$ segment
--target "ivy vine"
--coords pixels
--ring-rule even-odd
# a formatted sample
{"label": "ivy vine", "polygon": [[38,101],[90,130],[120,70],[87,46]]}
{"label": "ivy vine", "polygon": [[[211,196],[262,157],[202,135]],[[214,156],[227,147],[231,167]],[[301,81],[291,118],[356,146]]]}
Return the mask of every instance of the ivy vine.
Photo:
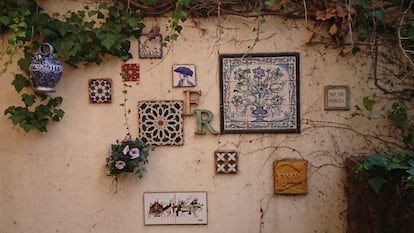
{"label": "ivy vine", "polygon": [[126,61],[133,57],[130,51],[130,38],[139,36],[145,26],[142,22],[145,16],[141,13],[135,13],[120,5],[103,3],[93,10],[86,5],[82,11],[70,12],[62,16],[51,17],[33,0],[20,0],[18,1],[3,1],[0,5],[1,12],[0,27],[2,34],[9,33],[8,45],[6,53],[9,57],[4,66],[4,70],[12,62],[13,56],[17,54],[19,49],[23,49],[23,57],[18,60],[18,65],[22,73],[16,74],[12,84],[18,93],[20,93],[23,106],[10,106],[4,112],[14,124],[20,126],[27,132],[33,129],[43,132],[47,132],[47,124],[51,121],[60,121],[64,115],[64,111],[60,107],[63,101],[63,97],[55,97],[41,93],[36,93],[30,88],[33,84],[30,78],[29,68],[34,52],[39,46],[42,41],[46,41],[54,46],[59,55],[59,59],[63,60],[72,67],[91,63],[100,64],[105,55],[112,55]]}

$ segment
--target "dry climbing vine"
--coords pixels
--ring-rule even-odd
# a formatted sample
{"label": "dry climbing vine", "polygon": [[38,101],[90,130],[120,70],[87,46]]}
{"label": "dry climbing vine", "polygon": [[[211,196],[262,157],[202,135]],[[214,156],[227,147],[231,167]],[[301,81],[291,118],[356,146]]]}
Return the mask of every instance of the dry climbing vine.
{"label": "dry climbing vine", "polygon": [[[412,45],[414,41],[414,18],[412,1],[408,0],[343,0],[339,1],[333,0],[285,0],[281,1],[269,0],[169,0],[163,1],[155,0],[117,0],[135,11],[142,12],[151,16],[163,16],[171,12],[171,24],[172,36],[166,39],[176,39],[183,28],[179,25],[180,20],[184,21],[189,17],[205,17],[231,15],[246,17],[261,17],[275,15],[287,18],[305,19],[310,31],[309,37],[304,40],[310,46],[322,44],[336,48],[339,55],[344,57],[361,52],[367,52],[373,59],[372,67],[374,84],[386,94],[390,94],[402,99],[410,99],[414,97],[414,49]],[[305,38],[297,38],[300,42]]]}

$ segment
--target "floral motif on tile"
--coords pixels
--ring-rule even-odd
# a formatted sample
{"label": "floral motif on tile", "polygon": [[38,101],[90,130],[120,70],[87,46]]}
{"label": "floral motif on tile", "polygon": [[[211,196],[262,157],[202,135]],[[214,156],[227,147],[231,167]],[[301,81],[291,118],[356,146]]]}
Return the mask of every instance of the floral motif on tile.
{"label": "floral motif on tile", "polygon": [[238,153],[235,151],[221,151],[219,150],[214,152],[215,161],[216,173],[219,174],[233,174],[237,173],[238,169]]}
{"label": "floral motif on tile", "polygon": [[123,77],[123,81],[125,82],[130,81],[139,81],[140,79],[140,69],[138,64],[122,64],[122,72],[126,73],[126,76]]}
{"label": "floral motif on tile", "polygon": [[111,103],[112,101],[112,81],[109,79],[93,79],[89,80],[89,99],[91,103]]}
{"label": "floral motif on tile", "polygon": [[139,129],[138,136],[141,140],[150,145],[183,145],[184,141],[183,130],[183,101],[139,101],[138,106],[138,121]]}

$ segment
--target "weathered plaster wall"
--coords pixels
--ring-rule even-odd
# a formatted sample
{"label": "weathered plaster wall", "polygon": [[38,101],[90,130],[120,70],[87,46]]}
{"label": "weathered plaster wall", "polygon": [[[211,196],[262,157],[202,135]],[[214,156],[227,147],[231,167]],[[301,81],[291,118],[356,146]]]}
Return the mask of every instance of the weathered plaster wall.
{"label": "weathered plaster wall", "polygon": [[[183,90],[171,86],[171,68],[173,64],[196,64],[198,86],[193,90],[201,90],[202,94],[198,108],[212,111],[215,117],[211,125],[219,131],[219,76],[218,55],[224,53],[300,52],[300,105],[303,131],[299,134],[274,134],[196,135],[196,118],[192,116],[184,118],[185,142],[183,146],[159,147],[151,154],[148,172],[142,180],[132,177],[121,177],[117,187],[117,193],[103,166],[111,143],[125,134],[122,109],[119,105],[122,101],[122,83],[119,76],[121,63],[117,58],[107,57],[100,66],[91,65],[74,69],[66,66],[64,76],[58,85],[56,94],[64,97],[63,109],[67,112],[61,123],[51,123],[47,134],[34,132],[24,133],[20,128],[14,128],[6,116],[0,116],[0,233],[8,233],[97,232],[102,233],[125,232],[145,232],[150,233],[177,232],[276,233],[345,232],[346,210],[344,190],[343,158],[367,151],[364,144],[377,129],[369,126],[366,121],[359,119],[349,119],[350,111],[324,111],[323,87],[327,85],[350,85],[352,106],[364,96],[372,94],[375,90],[369,81],[369,61],[361,55],[341,58],[335,49],[322,46],[309,47],[303,42],[311,33],[306,29],[312,25],[302,20],[294,21],[271,17],[261,27],[260,42],[250,51],[248,46],[253,44],[256,34],[251,30],[258,25],[256,20],[236,17],[223,17],[188,21],[184,25],[184,29],[178,40],[165,50],[164,59],[138,59],[136,39],[132,41],[133,63],[139,63],[141,68],[141,82],[130,89],[128,106],[131,110],[130,122],[133,135],[137,133],[137,100],[161,100],[184,99]],[[208,225],[194,226],[143,226],[143,193],[147,191],[208,191]],[[308,184],[308,194],[297,196],[273,195],[272,164],[274,160],[286,158],[305,159],[309,161]],[[87,83],[90,78],[109,78],[113,79],[114,99],[112,104],[92,104],[88,102]],[[235,175],[215,175],[213,153],[217,149],[236,149],[240,155],[239,173]],[[17,94],[9,84],[17,70],[12,67],[1,77],[0,110],[12,104],[20,104]],[[41,1],[47,10],[64,12],[76,4],[70,2]],[[166,19],[149,19],[146,25],[160,25],[165,36]],[[378,143],[372,138],[372,144]]]}

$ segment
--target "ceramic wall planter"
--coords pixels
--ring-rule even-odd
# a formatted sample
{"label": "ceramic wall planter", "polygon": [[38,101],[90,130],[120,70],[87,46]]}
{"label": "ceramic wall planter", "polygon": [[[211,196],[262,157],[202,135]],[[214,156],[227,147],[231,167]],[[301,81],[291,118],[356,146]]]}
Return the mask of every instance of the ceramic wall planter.
{"label": "ceramic wall planter", "polygon": [[63,67],[59,61],[54,57],[54,49],[52,45],[48,43],[45,43],[41,45],[32,62],[29,69],[32,77],[32,79],[35,85],[35,91],[44,93],[49,92],[55,92],[55,87],[61,78],[63,73]]}

